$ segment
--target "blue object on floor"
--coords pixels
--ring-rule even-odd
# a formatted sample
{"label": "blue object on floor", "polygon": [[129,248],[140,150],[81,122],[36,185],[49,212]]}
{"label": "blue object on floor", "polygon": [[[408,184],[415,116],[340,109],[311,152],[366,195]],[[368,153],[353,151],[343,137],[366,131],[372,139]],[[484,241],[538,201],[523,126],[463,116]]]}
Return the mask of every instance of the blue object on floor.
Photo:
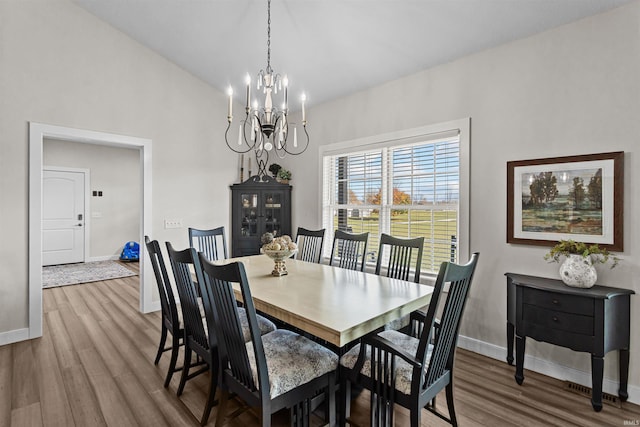
{"label": "blue object on floor", "polygon": [[139,252],[140,250],[139,243],[132,241],[130,241],[125,244],[120,256],[120,260],[125,261],[139,261]]}

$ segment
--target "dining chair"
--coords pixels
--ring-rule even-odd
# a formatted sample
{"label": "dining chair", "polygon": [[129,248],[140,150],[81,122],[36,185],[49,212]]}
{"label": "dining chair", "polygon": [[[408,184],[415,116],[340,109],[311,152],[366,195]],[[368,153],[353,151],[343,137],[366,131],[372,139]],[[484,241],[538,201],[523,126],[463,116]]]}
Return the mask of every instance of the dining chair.
{"label": "dining chair", "polygon": [[[283,408],[291,408],[291,425],[309,425],[310,399],[324,390],[329,425],[335,425],[335,375],[339,357],[327,348],[289,330],[280,329],[261,336],[258,329],[256,313],[244,265],[239,262],[222,265],[213,265],[201,253],[200,262],[202,277],[197,277],[202,289],[205,311],[213,313],[220,355],[220,379],[221,395],[216,422],[217,426],[223,425],[226,417],[226,407],[230,394],[234,394],[249,406],[259,408],[263,426],[270,426],[272,414]],[[232,283],[238,283],[249,323],[251,339],[246,345],[241,334],[240,320],[235,309],[237,302]],[[236,410],[231,417],[239,415]]]}
{"label": "dining chair", "polygon": [[[196,376],[209,370],[210,375],[207,399],[201,421],[201,426],[207,423],[214,400],[218,378],[218,371],[219,367],[216,335],[213,330],[213,322],[208,319],[204,323],[201,313],[196,287],[192,277],[192,270],[197,270],[199,266],[199,259],[195,250],[191,248],[180,251],[175,251],[170,242],[166,244],[179,296],[184,325],[184,342],[185,346],[183,370],[177,392],[178,397],[182,394],[187,380],[191,379]],[[197,355],[199,362],[197,366],[204,365],[195,372],[191,373],[193,351]]]}
{"label": "dining chair", "polygon": [[[453,387],[453,367],[460,323],[479,255],[475,252],[466,266],[443,261],[440,268],[428,309],[426,314],[418,312],[411,312],[413,336],[394,330],[387,330],[365,336],[360,343],[343,355],[340,361],[340,387],[344,392],[339,407],[339,420],[342,426],[349,415],[349,400],[351,383],[357,384],[370,391],[371,425],[393,425],[394,405],[398,404],[410,410],[410,425],[419,427],[422,407],[457,427],[454,404]],[[435,405],[435,396],[445,388],[449,418],[437,411]],[[442,297],[443,308],[440,319],[436,321],[436,313]],[[445,283],[449,284],[448,292],[442,293]]]}
{"label": "dining chair", "polygon": [[[383,233],[380,237],[379,247],[375,270],[375,274],[382,275],[392,278],[419,283],[424,241],[424,237],[410,238],[399,238]],[[385,325],[385,329],[393,329],[398,330],[409,325],[410,317],[407,315],[401,318],[393,320]]]}
{"label": "dining chair", "polygon": [[[183,338],[184,331],[181,324],[172,288],[158,241],[156,240],[151,241],[148,236],[145,236],[145,242],[151,261],[160,298],[162,319],[161,328],[161,337],[154,364],[158,364],[164,352],[171,350],[171,357],[167,373],[164,384],[164,388],[168,387],[174,373],[182,369],[176,367],[179,351],[179,347],[183,345],[181,341]],[[168,334],[169,332],[172,338],[171,347],[164,348]]]}
{"label": "dining chair", "polygon": [[309,262],[317,263],[321,263],[323,243],[324,241],[325,229],[315,230],[308,230],[298,226],[296,237],[296,242],[298,246],[298,251],[296,259]]}
{"label": "dining chair", "polygon": [[[375,274],[417,283],[419,283],[424,241],[424,237],[410,238],[399,238],[383,233],[380,237],[378,256],[376,261]],[[410,276],[413,271],[413,277]]]}
{"label": "dining chair", "polygon": [[[214,401],[219,367],[216,335],[213,325],[215,320],[204,308],[204,299],[200,299],[202,292],[201,281],[194,281],[193,272],[198,272],[200,268],[198,254],[194,248],[190,248],[180,251],[174,250],[171,244],[167,242],[167,248],[180,300],[184,324],[185,359],[180,382],[177,393],[180,397],[187,381],[210,369],[209,393],[200,424],[206,424]],[[240,332],[245,342],[250,340],[249,325],[245,308],[236,307],[241,328]],[[257,316],[258,329],[260,334],[265,334],[276,330],[275,324],[262,316]],[[197,366],[204,365],[202,368],[190,374],[190,370],[192,366],[192,353],[196,354],[201,361]],[[207,258],[203,252],[202,256]]]}
{"label": "dining chair", "polygon": [[333,244],[329,264],[348,269],[364,271],[366,263],[366,254],[369,232],[358,234],[351,233],[341,230],[336,230],[334,236]]}
{"label": "dining chair", "polygon": [[199,252],[205,253],[208,259],[212,261],[229,258],[228,257],[224,227],[223,226],[208,230],[203,230],[192,228],[188,228],[189,240],[189,246],[196,249]]}

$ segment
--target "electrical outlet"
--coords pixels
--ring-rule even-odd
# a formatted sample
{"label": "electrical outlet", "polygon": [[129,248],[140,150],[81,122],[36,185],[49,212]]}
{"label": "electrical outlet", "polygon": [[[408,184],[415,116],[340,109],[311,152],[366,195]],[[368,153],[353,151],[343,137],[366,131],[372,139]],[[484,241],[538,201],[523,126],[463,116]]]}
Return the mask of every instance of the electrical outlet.
{"label": "electrical outlet", "polygon": [[164,222],[164,227],[165,229],[169,229],[182,228],[183,227],[182,220],[183,219],[165,219]]}

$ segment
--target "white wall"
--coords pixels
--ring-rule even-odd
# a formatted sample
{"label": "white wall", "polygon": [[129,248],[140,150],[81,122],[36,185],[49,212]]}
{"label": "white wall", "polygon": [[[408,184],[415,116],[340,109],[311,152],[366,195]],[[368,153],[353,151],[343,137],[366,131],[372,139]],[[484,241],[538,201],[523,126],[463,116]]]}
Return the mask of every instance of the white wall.
{"label": "white wall", "polygon": [[[28,289],[27,261],[28,213],[28,121],[147,138],[153,141],[153,238],[172,241],[178,249],[188,246],[187,227],[191,225],[229,226],[229,185],[237,180],[237,157],[227,149],[223,139],[226,125],[226,98],[223,94],[66,0],[36,0],[32,1],[0,1],[0,237],[4,243],[0,247],[0,334],[28,327],[27,293]],[[162,223],[165,218],[181,218],[185,228],[165,230]]]}
{"label": "white wall", "polygon": [[[88,261],[99,259],[112,259],[119,256],[126,241],[139,241],[141,208],[140,157],[139,150],[80,143],[57,140],[45,139],[43,146],[43,164],[47,166],[57,166],[90,169],[90,195],[88,202],[87,222],[90,239],[86,255]],[[102,197],[93,196],[93,191],[102,191]]]}
{"label": "white wall", "polygon": [[[546,248],[506,244],[506,161],[625,150],[624,233],[625,247],[622,264],[615,269],[599,268],[599,283],[631,289],[640,294],[640,235],[636,219],[640,204],[640,159],[637,154],[640,140],[640,1],[624,7],[471,56],[322,105],[308,109],[309,133],[316,146],[457,119],[471,117],[471,202],[470,249],[481,253],[478,269],[461,332],[485,352],[504,360],[506,343],[506,281],[502,273],[509,272],[556,277],[558,266],[542,260]],[[319,160],[316,155],[305,154],[291,166],[296,190],[294,201],[295,222],[320,224]],[[571,368],[590,373],[590,356],[528,339],[527,354],[536,357],[527,361],[526,368],[550,362],[561,377]],[[640,295],[632,297],[630,391],[631,399],[640,400]],[[613,352],[606,357],[605,377],[617,380],[617,356]],[[424,49],[438,41],[425,41]]]}

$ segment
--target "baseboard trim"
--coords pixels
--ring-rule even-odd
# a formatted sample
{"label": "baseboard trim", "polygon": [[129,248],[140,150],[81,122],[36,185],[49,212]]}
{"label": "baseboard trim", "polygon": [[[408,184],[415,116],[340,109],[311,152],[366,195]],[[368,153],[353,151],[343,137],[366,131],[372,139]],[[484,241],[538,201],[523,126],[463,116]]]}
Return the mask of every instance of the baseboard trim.
{"label": "baseboard trim", "polygon": [[147,311],[144,311],[140,310],[144,313],[142,314],[147,314],[153,312],[161,310],[161,305],[160,301],[152,301],[152,302],[148,304]]}
{"label": "baseboard trim", "polygon": [[0,346],[17,342],[22,341],[28,340],[30,338],[29,333],[29,328],[22,328],[24,329],[19,329],[0,333]]}
{"label": "baseboard trim", "polygon": [[[587,372],[555,363],[550,361],[525,354],[525,368],[560,380],[573,382],[588,387],[592,387],[591,372]],[[460,335],[458,342],[459,347],[506,363],[506,356],[507,352],[506,348],[471,338]],[[640,404],[640,386],[628,384],[628,401],[635,404]],[[603,383],[603,391],[617,396],[618,390],[618,381],[604,378]]]}
{"label": "baseboard trim", "polygon": [[105,256],[89,257],[86,261],[86,262],[90,262],[107,261],[111,260],[114,261],[119,260],[119,256],[117,255],[109,255]]}

